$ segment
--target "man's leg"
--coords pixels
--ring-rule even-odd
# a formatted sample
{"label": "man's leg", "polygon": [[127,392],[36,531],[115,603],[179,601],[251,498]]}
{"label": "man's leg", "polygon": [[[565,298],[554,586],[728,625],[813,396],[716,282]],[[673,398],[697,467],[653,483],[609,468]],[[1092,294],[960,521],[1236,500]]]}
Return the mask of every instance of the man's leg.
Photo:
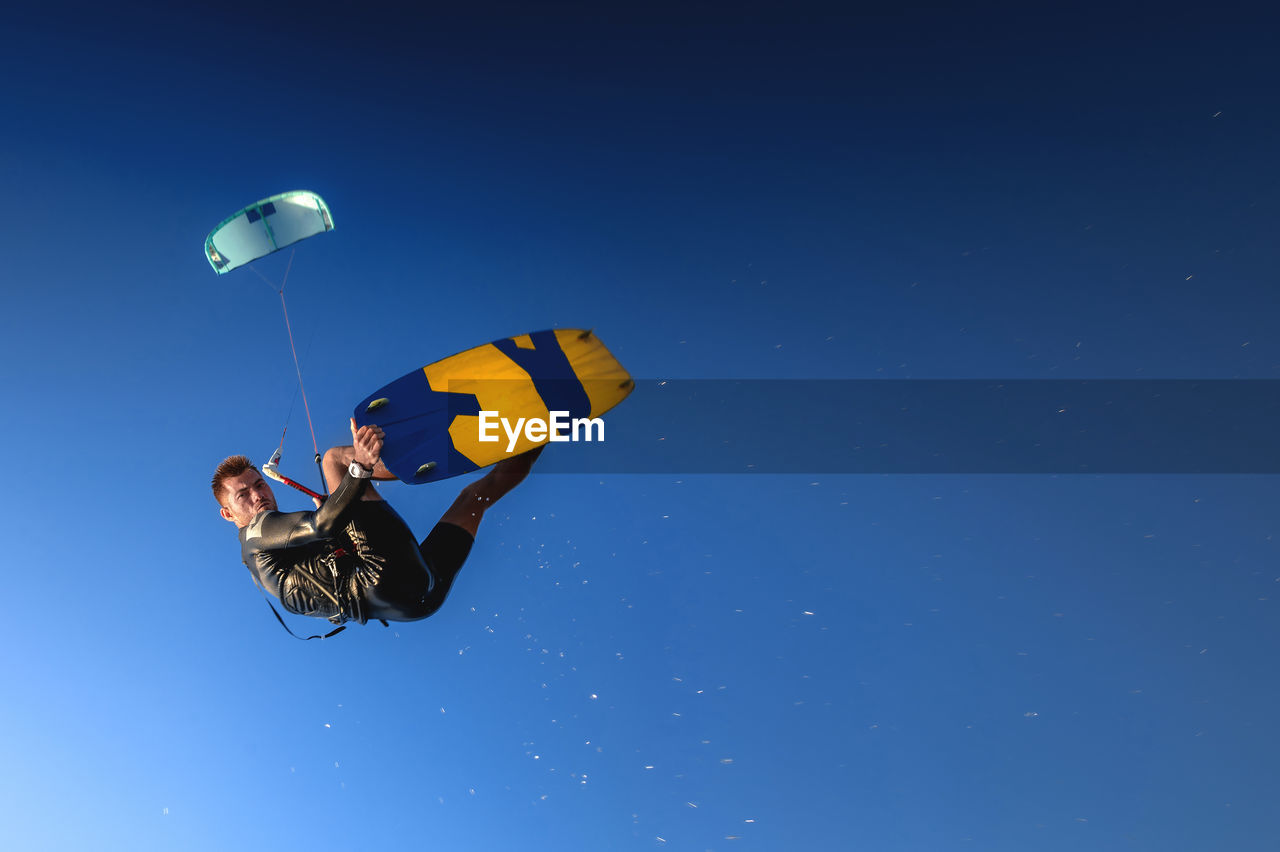
{"label": "man's leg", "polygon": [[536,460],[544,449],[545,445],[497,463],[490,472],[480,479],[464,487],[453,504],[440,519],[440,523],[448,523],[466,530],[474,538],[484,513],[490,506],[524,480]]}
{"label": "man's leg", "polygon": [[365,593],[369,604],[369,617],[395,621],[415,621],[430,616],[443,604],[459,571],[469,555],[479,523],[486,509],[523,480],[542,451],[541,447],[500,462],[485,476],[464,488],[454,503],[419,546],[419,553],[430,572],[428,592],[413,572],[389,574]]}
{"label": "man's leg", "polygon": [[414,619],[425,617],[435,612],[443,603],[458,573],[470,552],[479,524],[486,510],[524,479],[544,448],[538,448],[500,462],[484,477],[466,486],[420,546],[420,552],[434,579],[430,593],[421,602],[421,607],[413,613]]}

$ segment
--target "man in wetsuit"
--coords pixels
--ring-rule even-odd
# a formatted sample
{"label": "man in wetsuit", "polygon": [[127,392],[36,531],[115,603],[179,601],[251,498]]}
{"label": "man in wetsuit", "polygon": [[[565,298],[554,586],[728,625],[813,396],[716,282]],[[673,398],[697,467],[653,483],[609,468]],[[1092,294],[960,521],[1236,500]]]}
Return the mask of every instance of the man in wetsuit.
{"label": "man in wetsuit", "polygon": [[395,479],[380,462],[384,433],[375,424],[358,428],[351,420],[352,445],[330,448],[321,464],[331,495],[314,511],[280,513],[271,488],[246,456],[231,456],[220,465],[211,483],[222,517],[238,527],[243,560],[262,587],[279,599],[286,609],[297,614],[325,618],[338,625],[346,621],[413,621],[428,617],[438,609],[469,552],[484,511],[526,477],[541,448],[501,461],[485,476],[467,486],[421,544],[398,514],[382,499],[369,480]]}

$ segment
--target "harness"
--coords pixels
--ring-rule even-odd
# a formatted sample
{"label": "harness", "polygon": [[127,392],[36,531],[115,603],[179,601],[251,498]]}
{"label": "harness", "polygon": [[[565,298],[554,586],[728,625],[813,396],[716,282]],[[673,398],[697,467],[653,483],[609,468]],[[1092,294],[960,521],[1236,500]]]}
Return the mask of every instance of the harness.
{"label": "harness", "polygon": [[[346,604],[313,578],[311,585],[333,603],[339,612],[327,618],[330,623],[337,625],[336,629],[322,635],[318,634],[306,637],[300,637],[292,631],[276,608],[253,570],[249,568],[251,577],[276,619],[287,632],[296,639],[305,641],[315,639],[327,639],[345,630],[345,622],[353,621],[366,624],[360,599],[353,598]],[[334,580],[334,589],[342,590],[342,578],[338,568],[338,560],[348,555],[355,556],[344,548],[338,547],[325,560]],[[377,619],[385,628],[390,626],[385,619]],[[300,567],[294,571],[303,571]]]}

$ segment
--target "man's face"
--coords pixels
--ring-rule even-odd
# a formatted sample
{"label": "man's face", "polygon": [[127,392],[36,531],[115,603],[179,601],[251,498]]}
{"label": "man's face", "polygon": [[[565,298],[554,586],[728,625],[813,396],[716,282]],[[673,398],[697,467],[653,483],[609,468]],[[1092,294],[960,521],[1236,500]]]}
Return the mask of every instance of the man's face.
{"label": "man's face", "polygon": [[239,528],[246,527],[256,515],[265,510],[276,510],[277,506],[272,490],[257,470],[249,469],[238,476],[224,481],[223,499],[220,514],[224,519],[234,523]]}

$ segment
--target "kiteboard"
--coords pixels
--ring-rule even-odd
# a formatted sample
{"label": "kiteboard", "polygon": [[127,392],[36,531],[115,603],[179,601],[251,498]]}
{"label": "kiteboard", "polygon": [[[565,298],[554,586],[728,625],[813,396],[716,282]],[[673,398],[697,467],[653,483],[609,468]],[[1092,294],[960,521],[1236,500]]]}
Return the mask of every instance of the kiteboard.
{"label": "kiteboard", "polygon": [[[551,427],[556,427],[557,440],[574,440],[585,431],[590,439],[591,422],[621,402],[635,386],[629,374],[590,330],[555,329],[500,339],[435,362],[391,382],[363,399],[353,411],[357,426],[376,424],[386,433],[381,461],[401,482],[420,484],[468,473],[551,441]],[[547,429],[534,428],[540,421]]]}

